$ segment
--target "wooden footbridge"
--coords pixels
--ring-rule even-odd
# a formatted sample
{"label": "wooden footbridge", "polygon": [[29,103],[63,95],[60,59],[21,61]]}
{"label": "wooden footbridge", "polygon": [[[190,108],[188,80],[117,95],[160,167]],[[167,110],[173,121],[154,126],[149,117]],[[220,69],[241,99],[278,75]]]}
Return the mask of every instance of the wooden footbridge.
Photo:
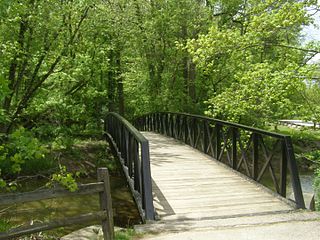
{"label": "wooden footbridge", "polygon": [[[109,114],[106,121],[106,136],[112,147],[122,163],[123,169],[143,220],[159,220],[156,224],[152,224],[154,229],[177,230],[191,227],[185,224],[192,222],[195,227],[200,222],[205,223],[220,220],[214,224],[221,224],[221,220],[234,222],[238,218],[242,218],[243,224],[252,216],[259,216],[262,222],[268,219],[263,220],[264,216],[271,216],[278,221],[282,220],[303,219],[318,219],[320,215],[314,215],[297,213],[297,209],[304,209],[305,205],[302,192],[294,153],[291,138],[287,136],[206,117],[187,114],[166,112],[146,115],[135,120],[134,127],[122,117],[114,113]],[[292,200],[287,196],[288,188],[292,193]]]}

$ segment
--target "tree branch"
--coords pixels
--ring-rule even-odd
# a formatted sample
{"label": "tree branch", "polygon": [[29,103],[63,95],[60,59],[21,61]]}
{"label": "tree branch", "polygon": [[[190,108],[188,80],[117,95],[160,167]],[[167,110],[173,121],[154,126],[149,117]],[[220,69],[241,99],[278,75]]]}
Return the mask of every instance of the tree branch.
{"label": "tree branch", "polygon": [[[39,80],[34,85],[29,87],[28,91],[26,91],[24,95],[20,101],[19,102],[15,111],[12,115],[11,117],[11,121],[6,131],[7,131],[7,134],[11,129],[13,125],[14,121],[23,110],[27,107],[30,102],[30,101],[36,92],[46,80],[54,71],[54,70],[65,54],[71,44],[73,44],[75,39],[79,32],[82,24],[85,19],[87,18],[90,7],[91,6],[87,6],[84,10],[76,27],[72,35],[59,54],[53,62],[46,73],[40,77],[36,77],[34,78]],[[43,61],[40,57],[40,61],[38,63],[42,64]],[[35,71],[38,68],[36,67]],[[38,70],[35,72],[38,72],[39,68]]]}

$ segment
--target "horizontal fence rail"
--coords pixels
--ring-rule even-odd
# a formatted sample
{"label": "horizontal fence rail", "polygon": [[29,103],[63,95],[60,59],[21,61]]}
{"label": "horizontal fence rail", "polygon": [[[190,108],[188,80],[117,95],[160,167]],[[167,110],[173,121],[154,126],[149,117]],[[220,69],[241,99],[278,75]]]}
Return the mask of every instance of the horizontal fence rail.
{"label": "horizontal fence rail", "polygon": [[63,219],[53,220],[52,221],[28,226],[24,226],[11,229],[9,231],[0,233],[0,240],[17,238],[22,236],[44,231],[72,225],[83,224],[96,220],[101,222],[103,232],[104,240],[113,240],[114,238],[113,213],[108,170],[105,168],[98,168],[98,182],[78,185],[78,190],[74,192],[71,192],[61,187],[55,187],[52,189],[39,190],[30,192],[21,193],[1,194],[0,197],[0,205],[17,204],[48,199],[90,194],[99,194],[100,207],[100,211],[67,218]]}
{"label": "horizontal fence rail", "polygon": [[153,203],[152,188],[149,151],[149,143],[147,139],[133,126],[125,119],[116,113],[109,113],[106,118],[105,125],[106,138],[113,150],[115,155],[119,158],[130,188],[138,208],[143,221],[148,220],[155,220],[155,215]]}
{"label": "horizontal fence rail", "polygon": [[290,136],[270,132],[242,125],[202,116],[182,113],[161,112],[149,114],[140,117],[135,120],[135,126],[142,131],[152,131],[166,135],[182,141],[225,164],[269,188],[284,197],[287,197],[287,178],[289,174],[294,195],[294,201],[299,209],[305,207],[296,161]]}

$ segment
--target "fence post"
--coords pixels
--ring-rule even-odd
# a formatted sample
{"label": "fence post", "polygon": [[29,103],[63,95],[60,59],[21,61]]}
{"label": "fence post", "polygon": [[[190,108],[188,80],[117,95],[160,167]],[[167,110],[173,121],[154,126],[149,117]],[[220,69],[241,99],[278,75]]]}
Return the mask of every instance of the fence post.
{"label": "fence post", "polygon": [[113,240],[114,238],[114,233],[113,216],[112,203],[110,185],[109,178],[109,174],[107,168],[99,168],[97,171],[97,180],[103,182],[104,182],[104,191],[99,193],[100,205],[101,210],[107,212],[107,217],[106,219],[102,221],[102,227],[104,238],[104,240]]}

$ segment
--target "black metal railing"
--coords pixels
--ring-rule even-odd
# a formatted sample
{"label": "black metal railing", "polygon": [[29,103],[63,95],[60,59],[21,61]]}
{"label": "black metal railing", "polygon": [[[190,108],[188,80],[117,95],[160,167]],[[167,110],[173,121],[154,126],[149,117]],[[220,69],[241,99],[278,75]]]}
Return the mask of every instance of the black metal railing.
{"label": "black metal railing", "polygon": [[240,172],[271,189],[284,197],[288,197],[286,189],[287,183],[287,178],[290,174],[291,183],[294,195],[294,201],[298,208],[305,208],[305,206],[292,143],[290,136],[270,132],[242,125],[202,116],[180,113],[163,112],[148,114],[140,117],[135,120],[135,125],[139,130],[146,131],[154,131],[174,138],[180,140],[197,149],[228,165],[235,170]]}
{"label": "black metal railing", "polygon": [[127,179],[134,198],[136,202],[141,216],[143,220],[154,220],[155,216],[153,204],[152,187],[150,168],[149,145],[148,140],[134,127],[125,119],[116,113],[109,113],[106,118],[105,125],[106,138],[113,150],[118,156]]}

